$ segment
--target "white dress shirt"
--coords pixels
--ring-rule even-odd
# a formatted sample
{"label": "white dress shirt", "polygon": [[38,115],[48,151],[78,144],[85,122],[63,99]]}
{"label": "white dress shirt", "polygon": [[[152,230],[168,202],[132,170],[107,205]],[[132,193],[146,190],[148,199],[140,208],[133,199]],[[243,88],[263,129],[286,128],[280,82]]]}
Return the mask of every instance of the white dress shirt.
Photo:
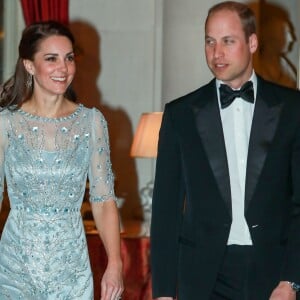
{"label": "white dress shirt", "polygon": [[[219,87],[223,82],[219,80],[216,80],[217,90],[222,124],[228,163],[231,190],[232,210],[232,217],[233,219],[227,244],[252,245],[252,242],[248,226],[244,215],[245,193],[245,185],[247,162],[249,140],[255,103],[249,103],[241,98],[237,98],[227,107],[221,110],[220,102]],[[257,78],[254,72],[249,80],[253,82],[254,94],[256,97],[257,85]]]}

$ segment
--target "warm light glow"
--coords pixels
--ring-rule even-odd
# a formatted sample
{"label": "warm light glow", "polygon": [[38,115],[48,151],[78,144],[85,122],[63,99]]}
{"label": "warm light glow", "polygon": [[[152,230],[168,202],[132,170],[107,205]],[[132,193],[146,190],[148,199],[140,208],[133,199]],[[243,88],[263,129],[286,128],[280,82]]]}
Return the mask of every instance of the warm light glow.
{"label": "warm light glow", "polygon": [[157,148],[159,131],[161,124],[162,116],[163,112],[154,112],[150,113],[143,113],[140,118],[131,149],[130,155],[133,157],[149,157],[149,158],[157,156]]}

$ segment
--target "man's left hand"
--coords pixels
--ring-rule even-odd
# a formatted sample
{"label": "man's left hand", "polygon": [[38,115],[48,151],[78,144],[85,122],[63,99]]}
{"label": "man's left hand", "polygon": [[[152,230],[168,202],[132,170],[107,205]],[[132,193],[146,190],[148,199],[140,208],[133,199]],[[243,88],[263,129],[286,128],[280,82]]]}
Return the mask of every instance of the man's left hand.
{"label": "man's left hand", "polygon": [[278,285],[273,291],[269,299],[270,300],[296,300],[296,293],[292,288],[290,284],[286,281],[281,281]]}

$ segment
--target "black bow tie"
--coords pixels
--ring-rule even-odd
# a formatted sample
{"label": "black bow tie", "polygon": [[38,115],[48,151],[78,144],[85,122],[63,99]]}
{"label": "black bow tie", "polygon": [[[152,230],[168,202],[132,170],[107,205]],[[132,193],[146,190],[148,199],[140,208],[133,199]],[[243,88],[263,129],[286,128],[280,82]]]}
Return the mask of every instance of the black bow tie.
{"label": "black bow tie", "polygon": [[228,85],[222,84],[221,84],[219,89],[220,93],[220,97],[221,107],[222,109],[227,107],[233,102],[235,98],[239,97],[243,98],[246,102],[254,103],[254,92],[253,85],[252,81],[248,81],[242,86],[240,90],[232,90]]}

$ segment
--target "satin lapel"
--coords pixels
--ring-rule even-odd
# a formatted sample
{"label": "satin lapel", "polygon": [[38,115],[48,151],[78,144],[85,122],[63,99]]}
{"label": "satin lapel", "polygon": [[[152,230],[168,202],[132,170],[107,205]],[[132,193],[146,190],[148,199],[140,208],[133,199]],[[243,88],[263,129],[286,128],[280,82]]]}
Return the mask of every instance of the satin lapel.
{"label": "satin lapel", "polygon": [[257,97],[255,110],[252,123],[252,126],[249,144],[247,166],[246,176],[245,199],[245,210],[247,209],[252,198],[260,175],[268,152],[269,147],[274,137],[275,132],[278,124],[280,114],[282,107],[282,103],[278,103],[275,105],[267,103],[262,97],[258,95]]}
{"label": "satin lapel", "polygon": [[[193,107],[197,128],[210,164],[212,171],[214,175],[221,194],[228,208],[229,213],[231,216],[231,200],[230,183],[226,152],[224,139],[216,91],[215,90],[215,82],[213,81],[207,88],[207,90],[198,102],[199,103],[194,103]],[[204,96],[206,100],[203,100]]]}

